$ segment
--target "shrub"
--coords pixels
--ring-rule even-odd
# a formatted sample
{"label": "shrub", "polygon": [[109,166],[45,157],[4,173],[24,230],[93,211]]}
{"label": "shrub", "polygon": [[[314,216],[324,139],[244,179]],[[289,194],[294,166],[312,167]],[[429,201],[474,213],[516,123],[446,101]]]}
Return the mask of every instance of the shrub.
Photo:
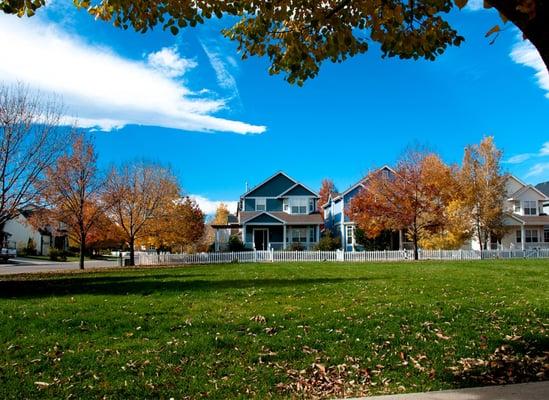
{"label": "shrub", "polygon": [[292,251],[304,251],[304,248],[302,244],[298,242],[294,243],[291,243],[290,247],[289,245],[289,250]]}
{"label": "shrub", "polygon": [[232,252],[237,252],[242,251],[246,248],[245,247],[243,243],[238,236],[234,235],[229,238],[228,243],[228,250]]}
{"label": "shrub", "polygon": [[315,250],[326,251],[333,251],[339,249],[341,246],[341,242],[339,237],[337,238],[333,237],[333,236],[330,231],[328,231],[324,233],[315,247]]}
{"label": "shrub", "polygon": [[27,244],[27,245],[24,251],[25,255],[32,256],[38,255],[37,254],[36,245],[33,239],[29,237]]}
{"label": "shrub", "polygon": [[52,261],[66,261],[67,259],[66,253],[56,248],[51,248],[49,254],[49,259]]}

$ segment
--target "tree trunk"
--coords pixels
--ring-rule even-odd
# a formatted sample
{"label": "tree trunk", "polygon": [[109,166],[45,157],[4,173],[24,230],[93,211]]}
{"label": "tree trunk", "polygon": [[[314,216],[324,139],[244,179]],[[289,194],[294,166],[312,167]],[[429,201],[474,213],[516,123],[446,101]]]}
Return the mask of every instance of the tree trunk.
{"label": "tree trunk", "polygon": [[133,236],[131,236],[129,242],[130,258],[129,262],[130,266],[134,266],[135,264],[135,259],[134,242],[135,240]]}
{"label": "tree trunk", "polygon": [[535,1],[534,12],[530,15],[519,10],[519,6],[527,3],[523,0],[489,0],[489,3],[508,19],[512,22],[521,30],[525,37],[531,41],[541,55],[545,65],[549,68],[549,30],[547,24],[549,20],[549,2],[540,0]]}
{"label": "tree trunk", "polygon": [[414,228],[413,238],[414,254],[414,260],[419,260],[418,241],[418,237],[417,230],[418,229]]}
{"label": "tree trunk", "polygon": [[79,252],[79,267],[82,271],[84,268],[84,258],[86,242],[86,238],[85,235],[81,235],[80,239]]}

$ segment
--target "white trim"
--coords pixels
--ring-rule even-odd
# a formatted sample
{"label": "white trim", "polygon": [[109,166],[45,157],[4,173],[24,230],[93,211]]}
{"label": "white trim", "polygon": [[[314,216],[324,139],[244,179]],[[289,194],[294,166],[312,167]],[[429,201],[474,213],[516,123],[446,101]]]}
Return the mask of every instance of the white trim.
{"label": "white trim", "polygon": [[[522,181],[515,176],[516,175],[508,174],[508,179],[510,178],[515,180],[518,183],[524,187],[520,189],[512,194],[511,196],[519,192],[525,188],[530,188],[537,192],[539,194],[546,200],[548,200],[549,198],[546,194],[542,192],[534,186],[529,184],[527,184]],[[512,200],[512,197],[508,198]]]}
{"label": "white trim", "polygon": [[[266,211],[263,211],[258,214],[252,217],[245,221],[246,225],[247,224],[254,219],[264,214],[265,214],[279,221],[284,224],[286,223],[285,221]],[[266,225],[270,224],[275,225],[279,225],[275,223],[270,223],[258,222],[258,224],[266,224]]]}

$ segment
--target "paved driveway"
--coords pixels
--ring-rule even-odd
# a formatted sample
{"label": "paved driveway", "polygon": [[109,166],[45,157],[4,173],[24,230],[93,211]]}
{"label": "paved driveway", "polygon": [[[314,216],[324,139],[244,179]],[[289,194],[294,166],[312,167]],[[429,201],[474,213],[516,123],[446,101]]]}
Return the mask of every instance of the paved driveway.
{"label": "paved driveway", "polygon": [[[78,270],[79,266],[78,262],[58,262],[19,258],[15,258],[6,263],[0,262],[0,275],[8,275],[26,273],[50,272],[65,271],[71,271]],[[85,262],[85,269],[114,267],[118,266],[118,261],[90,260]]]}

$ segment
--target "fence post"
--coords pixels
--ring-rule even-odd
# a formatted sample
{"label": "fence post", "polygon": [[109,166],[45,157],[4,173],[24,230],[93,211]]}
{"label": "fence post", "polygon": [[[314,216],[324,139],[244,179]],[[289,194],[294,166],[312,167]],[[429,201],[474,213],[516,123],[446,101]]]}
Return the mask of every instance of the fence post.
{"label": "fence post", "polygon": [[257,262],[257,251],[258,250],[254,249],[254,259],[253,257],[254,262]]}
{"label": "fence post", "polygon": [[270,258],[271,262],[274,262],[274,250],[271,246],[270,253]]}

